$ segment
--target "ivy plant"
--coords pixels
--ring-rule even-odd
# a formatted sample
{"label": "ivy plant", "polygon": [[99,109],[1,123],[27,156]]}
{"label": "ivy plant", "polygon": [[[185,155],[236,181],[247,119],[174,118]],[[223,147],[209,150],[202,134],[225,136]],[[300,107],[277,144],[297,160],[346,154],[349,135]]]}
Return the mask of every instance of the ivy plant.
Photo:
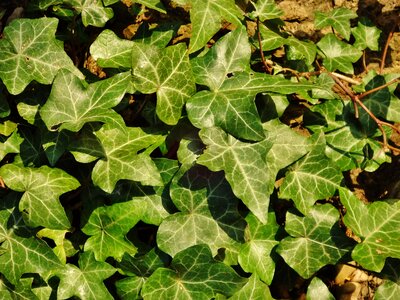
{"label": "ivy plant", "polygon": [[[332,278],[327,274],[333,267],[351,262],[364,271],[384,280],[375,293],[377,299],[396,299],[400,289],[400,240],[397,233],[400,222],[400,202],[395,199],[359,199],[347,177],[356,169],[372,173],[391,161],[399,150],[390,137],[400,133],[394,123],[400,122],[399,74],[385,71],[388,38],[369,20],[343,7],[315,14],[315,30],[322,30],[312,41],[299,38],[284,28],[281,18],[284,13],[273,0],[238,1],[230,0],[121,1],[117,0],[36,0],[20,3],[23,15],[14,14],[18,3],[0,4],[0,16],[4,22],[0,43],[0,292],[2,299],[261,299],[284,298],[277,288],[292,277],[303,279],[301,286],[288,283],[285,296],[296,297],[303,293],[309,299],[333,299]],[[382,63],[377,69],[366,68],[367,55],[381,54]]]}

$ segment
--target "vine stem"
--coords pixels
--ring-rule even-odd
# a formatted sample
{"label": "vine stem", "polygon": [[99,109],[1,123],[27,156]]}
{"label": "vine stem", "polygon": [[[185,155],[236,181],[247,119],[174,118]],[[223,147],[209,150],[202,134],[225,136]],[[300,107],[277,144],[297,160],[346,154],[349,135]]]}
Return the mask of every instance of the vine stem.
{"label": "vine stem", "polygon": [[397,78],[397,79],[392,80],[387,83],[383,85],[367,91],[359,95],[359,99],[361,99],[373,93],[389,86],[397,82],[400,82],[400,79]]}
{"label": "vine stem", "polygon": [[270,75],[272,71],[272,69],[267,63],[265,59],[264,53],[263,53],[261,37],[260,28],[260,22],[258,16],[256,20],[257,30],[257,36],[259,45],[259,49],[261,57],[262,62],[265,69]]}
{"label": "vine stem", "polygon": [[387,58],[387,52],[390,42],[392,39],[396,28],[399,24],[399,21],[397,21],[392,28],[387,38],[383,52],[381,61],[380,66],[379,74],[380,73],[381,75],[385,66],[386,56]]}

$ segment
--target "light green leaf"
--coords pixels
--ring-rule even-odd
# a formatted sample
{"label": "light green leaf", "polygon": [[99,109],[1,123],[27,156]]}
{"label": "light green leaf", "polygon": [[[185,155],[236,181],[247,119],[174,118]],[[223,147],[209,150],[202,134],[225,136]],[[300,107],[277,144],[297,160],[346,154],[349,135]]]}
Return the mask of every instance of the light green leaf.
{"label": "light green leaf", "polygon": [[309,42],[301,41],[293,37],[289,37],[288,39],[287,37],[285,44],[289,45],[288,46],[288,49],[287,58],[291,60],[300,60],[304,59],[308,65],[310,65],[314,62],[317,51],[317,48],[314,43]]}
{"label": "light green leaf", "polygon": [[271,284],[275,269],[275,263],[270,254],[273,247],[279,243],[275,238],[275,236],[279,227],[275,220],[275,213],[268,213],[268,223],[264,225],[260,223],[258,219],[253,214],[249,214],[245,217],[248,224],[246,228],[245,235],[246,242],[241,248],[238,259],[239,263],[243,270],[249,273],[256,274],[263,281],[268,284]]}
{"label": "light green leaf", "polygon": [[285,229],[290,236],[283,239],[278,246],[277,251],[283,258],[287,264],[297,272],[301,276],[306,279],[309,278],[322,267],[328,264],[335,264],[342,256],[348,252],[351,245],[350,241],[338,225],[339,213],[333,206],[327,204],[316,206],[311,209],[306,217],[300,217],[291,213],[287,213]]}
{"label": "light green leaf", "polygon": [[315,82],[322,88],[316,88],[312,90],[312,97],[315,99],[336,99],[337,95],[332,89],[335,84],[333,78],[329,76],[330,75],[326,73],[322,73]]}
{"label": "light green leaf", "polygon": [[200,91],[190,98],[186,105],[188,116],[192,124],[199,128],[207,128],[217,126],[236,137],[256,141],[261,140],[265,138],[260,118],[258,114],[254,99],[258,93],[270,91],[285,94],[295,93],[301,90],[306,91],[316,87],[316,84],[306,83],[295,83],[277,76],[273,76],[260,73],[240,73],[224,81],[224,82],[218,91]]}
{"label": "light green leaf", "polygon": [[18,124],[9,120],[8,120],[3,123],[0,123],[0,135],[9,136],[17,129],[18,125]]}
{"label": "light green leaf", "polygon": [[108,79],[96,82],[88,85],[71,73],[65,70],[61,70],[54,80],[52,90],[48,99],[45,104],[40,110],[40,114],[44,122],[49,130],[54,130],[54,127],[59,126],[59,129],[66,129],[72,131],[79,131],[86,122],[102,122],[107,123],[122,122],[121,117],[114,111],[111,108],[116,106],[122,99],[126,91],[131,75],[127,72],[118,74]]}
{"label": "light green leaf", "polygon": [[197,245],[189,248],[178,253],[174,258],[169,269],[163,268],[158,268],[149,278],[144,285],[142,292],[143,298],[147,300],[160,299],[190,299],[207,300],[213,297],[218,293],[228,296],[233,294],[237,290],[247,281],[237,275],[233,269],[223,263],[214,261],[210,249],[205,245]]}
{"label": "light green leaf", "polygon": [[[264,51],[268,51],[273,50],[280,47],[285,44],[286,39],[284,37],[277,33],[271,30],[266,26],[262,23],[259,23],[259,28],[261,36],[261,42],[262,50]],[[259,48],[259,45],[257,40],[256,45],[256,47]]]}
{"label": "light green leaf", "polygon": [[64,0],[64,3],[71,5],[77,12],[81,14],[82,18],[82,23],[86,26],[92,25],[98,27],[104,27],[107,21],[111,19],[114,14],[112,8],[105,8],[101,0]]}
{"label": "light green leaf", "polygon": [[98,207],[92,212],[88,221],[82,230],[85,234],[90,236],[88,240],[85,243],[84,250],[93,252],[97,261],[105,261],[109,256],[119,261],[125,252],[133,256],[136,252],[136,247],[126,238],[126,234],[133,228],[140,219],[142,212],[142,210],[134,204],[134,200],[126,202],[118,203],[107,206]]}
{"label": "light green leaf", "polygon": [[23,139],[17,131],[14,131],[10,137],[6,138],[0,136],[0,160],[2,160],[7,154],[12,153],[19,153],[20,151],[20,146],[23,141]]}
{"label": "light green leaf", "polygon": [[314,277],[308,287],[307,291],[306,300],[318,300],[322,299],[327,300],[335,300],[335,298],[330,292],[328,288],[324,283],[324,282],[317,277]]}
{"label": "light green leaf", "polygon": [[55,35],[58,23],[58,19],[52,18],[28,19],[19,18],[13,21],[5,28],[3,33],[4,37],[0,41],[0,77],[10,93],[14,95],[21,93],[30,82],[34,80],[43,84],[51,84],[59,69],[66,68],[77,76],[83,76],[74,66],[71,60],[64,51],[62,42],[55,39]]}
{"label": "light green leaf", "polygon": [[149,156],[149,153],[143,152],[138,155],[138,151],[160,145],[164,141],[164,136],[153,134],[147,134],[143,129],[139,128],[130,127],[123,130],[106,125],[99,130],[95,134],[103,146],[105,157],[99,160],[94,167],[92,173],[92,177],[93,183],[105,191],[109,193],[113,191],[118,180],[125,179],[141,182],[144,185],[162,185],[162,181],[159,172],[154,163]]}
{"label": "light green leaf", "polygon": [[316,29],[321,29],[328,26],[332,26],[336,30],[347,40],[349,40],[351,31],[350,24],[350,19],[353,19],[357,17],[357,14],[351,10],[347,8],[340,7],[334,9],[328,13],[318,12],[315,15],[315,25]]}
{"label": "light green leaf", "polygon": [[274,0],[257,0],[253,1],[250,1],[256,10],[250,13],[249,12],[249,17],[253,19],[259,18],[260,21],[263,22],[268,19],[273,19],[280,18],[284,13],[277,5]]}
{"label": "light green leaf", "polygon": [[356,48],[348,44],[341,41],[333,34],[326,34],[317,44],[318,48],[322,51],[324,55],[324,59],[323,63],[326,68],[330,71],[335,71],[336,69],[349,74],[353,74],[354,72],[352,63],[354,63],[362,56],[362,52]]}
{"label": "light green leaf", "polygon": [[89,125],[90,126],[84,126],[80,132],[78,137],[76,137],[68,144],[67,148],[78,162],[85,163],[89,163],[98,159],[99,158],[104,158],[106,154],[105,153],[102,145],[98,139],[93,132],[96,129]]}
{"label": "light green leaf", "polygon": [[160,0],[136,0],[135,2],[142,4],[151,9],[153,9],[165,14],[167,13],[167,12],[164,6],[161,2]]}
{"label": "light green leaf", "polygon": [[47,244],[41,241],[30,234],[26,234],[26,227],[23,223],[20,213],[3,208],[0,212],[0,241],[1,247],[0,264],[1,272],[12,284],[16,284],[23,273],[36,273],[43,274],[55,268],[61,267],[61,264],[52,250]]}
{"label": "light green leaf", "polygon": [[209,245],[213,254],[216,255],[219,248],[224,248],[229,251],[237,252],[239,247],[239,242],[243,240],[243,235],[245,223],[237,211],[237,202],[231,190],[222,173],[215,173],[211,172],[202,166],[196,165],[186,172],[184,167],[174,178],[171,185],[170,190],[171,197],[175,205],[180,211],[165,218],[158,229],[157,238],[157,244],[160,249],[174,257],[179,252],[194,245],[203,244]]}
{"label": "light green leaf", "polygon": [[242,14],[238,7],[235,4],[234,0],[190,0],[191,4],[190,17],[192,24],[192,35],[189,46],[189,53],[195,52],[205,46],[206,44],[211,38],[221,27],[221,21],[225,20],[239,26],[241,25],[240,20],[242,18]]}
{"label": "light green leaf", "polygon": [[150,45],[134,43],[132,51],[132,65],[134,80],[134,85],[137,90],[143,93],[157,93],[157,101],[156,112],[161,121],[169,125],[175,125],[178,121],[181,115],[182,107],[195,91],[195,87],[193,75],[191,70],[186,48],[183,43],[163,49]]}
{"label": "light green leaf", "polygon": [[379,286],[375,293],[375,300],[396,300],[400,292],[400,260],[388,258],[386,262],[385,266],[381,273],[383,276],[384,280],[383,284]]}
{"label": "light green leaf", "polygon": [[371,50],[375,51],[379,50],[379,38],[382,31],[376,27],[369,19],[365,18],[360,18],[357,27],[352,28],[352,33],[356,40],[353,46],[359,49],[363,50],[367,48]]}
{"label": "light green leaf", "polygon": [[263,223],[267,223],[267,215],[269,204],[269,185],[268,168],[265,160],[266,156],[272,145],[267,139],[253,144],[241,142],[217,127],[202,129],[199,134],[202,141],[206,144],[207,148],[199,158],[197,162],[208,167],[212,171],[225,171],[225,177],[230,184],[235,195],[242,200],[254,215]]}
{"label": "light green leaf", "polygon": [[236,72],[249,70],[251,51],[246,29],[244,26],[240,26],[239,28],[227,34],[223,37],[203,56],[192,59],[191,64],[196,83],[208,86],[213,91],[218,90],[226,79],[228,78],[227,75]]}
{"label": "light green leaf", "polygon": [[293,200],[297,209],[306,216],[308,212],[314,204],[316,200],[324,199],[333,195],[339,187],[343,177],[341,172],[331,160],[322,153],[321,154],[320,148],[312,151],[292,166],[286,174],[284,181],[280,187],[280,198],[289,199]]}
{"label": "light green leaf", "polygon": [[120,298],[120,299],[125,300],[138,299],[141,290],[145,281],[145,278],[141,277],[133,276],[134,277],[129,277],[116,281],[115,285],[117,290],[117,293]]}
{"label": "light green leaf", "polygon": [[11,164],[7,164],[0,168],[0,175],[8,187],[13,190],[20,192],[24,192],[19,203],[19,209],[23,213],[24,219],[31,227],[42,226],[53,229],[69,229],[70,223],[59,200],[60,195],[79,187],[79,183],[76,179],[60,169],[52,168],[45,166],[38,168],[26,168]]}
{"label": "light green leaf", "polygon": [[260,280],[257,275],[253,274],[252,274],[249,279],[247,283],[237,292],[231,297],[228,299],[233,300],[240,300],[244,299],[259,300],[273,300],[273,299],[270,293],[268,285],[267,285]]}
{"label": "light green leaf", "polygon": [[355,234],[361,238],[361,242],[356,246],[352,252],[352,258],[365,268],[379,273],[383,268],[387,257],[400,258],[400,245],[396,231],[393,229],[397,228],[400,222],[400,201],[392,202],[377,201],[367,205],[363,204],[360,200],[347,189],[339,189],[341,201],[346,208],[347,212],[344,218],[344,222]]}
{"label": "light green leaf", "polygon": [[76,296],[81,299],[94,300],[112,300],[113,298],[105,286],[103,281],[115,273],[116,269],[107,263],[96,261],[92,252],[85,252],[79,255],[79,268],[71,264],[67,264],[64,268],[56,270],[55,274],[61,279],[57,291],[57,299],[67,299],[71,297]]}

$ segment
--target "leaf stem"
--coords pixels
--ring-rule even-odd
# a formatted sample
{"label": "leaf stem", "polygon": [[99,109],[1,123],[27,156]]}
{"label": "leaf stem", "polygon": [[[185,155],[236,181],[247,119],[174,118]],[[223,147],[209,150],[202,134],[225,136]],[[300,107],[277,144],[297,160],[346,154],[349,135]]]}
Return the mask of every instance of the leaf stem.
{"label": "leaf stem", "polygon": [[396,26],[398,26],[399,22],[400,21],[397,21],[392,28],[387,38],[385,46],[383,52],[380,67],[379,73],[382,74],[383,70],[385,66],[386,56],[387,58],[387,52],[390,42],[393,37]]}
{"label": "leaf stem", "polygon": [[385,84],[381,86],[374,88],[363,93],[358,96],[359,98],[360,99],[361,99],[373,93],[389,86],[397,82],[400,82],[400,79],[396,78],[397,79],[392,80]]}
{"label": "leaf stem", "polygon": [[256,20],[257,28],[257,34],[259,46],[260,56],[261,54],[261,60],[265,69],[267,73],[271,74],[272,70],[272,69],[267,63],[265,59],[264,53],[263,53],[261,37],[260,29],[259,24],[260,22],[258,16]]}

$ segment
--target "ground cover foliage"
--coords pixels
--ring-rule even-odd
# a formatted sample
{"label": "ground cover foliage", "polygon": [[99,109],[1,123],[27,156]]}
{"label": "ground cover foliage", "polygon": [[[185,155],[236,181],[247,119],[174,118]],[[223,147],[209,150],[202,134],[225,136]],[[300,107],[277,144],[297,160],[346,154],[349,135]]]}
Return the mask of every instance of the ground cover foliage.
{"label": "ground cover foliage", "polygon": [[[218,299],[270,299],[283,297],[280,288],[284,282],[286,295],[293,298],[305,293],[308,299],[333,299],[332,278],[335,266],[355,261],[357,267],[384,280],[375,292],[375,299],[395,299],[400,292],[400,241],[398,231],[400,220],[400,202],[395,199],[377,199],[371,203],[363,203],[353,192],[346,178],[350,170],[358,168],[371,172],[393,159],[397,149],[390,139],[400,121],[399,74],[385,72],[386,46],[391,34],[384,34],[368,20],[343,7],[315,14],[315,29],[322,32],[316,41],[302,40],[283,30],[280,10],[274,1],[194,0],[157,1],[77,0],[37,0],[21,3],[11,2],[0,9],[4,27],[0,44],[0,155],[1,159],[0,242],[0,298],[5,299]],[[382,53],[380,66],[377,70],[365,69],[365,60],[373,53]],[[23,16],[16,13],[19,5],[23,6]]]}

